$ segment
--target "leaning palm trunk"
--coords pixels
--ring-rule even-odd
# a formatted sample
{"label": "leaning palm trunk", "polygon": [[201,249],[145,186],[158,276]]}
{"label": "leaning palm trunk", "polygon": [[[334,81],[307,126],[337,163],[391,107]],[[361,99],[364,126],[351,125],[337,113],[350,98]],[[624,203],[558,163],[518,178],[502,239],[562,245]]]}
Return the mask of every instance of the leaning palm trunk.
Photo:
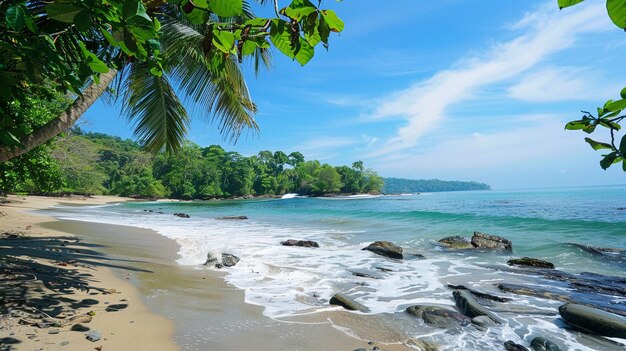
{"label": "leaning palm trunk", "polygon": [[109,69],[109,72],[100,75],[100,84],[92,84],[86,89],[82,93],[62,114],[37,129],[25,137],[20,141],[24,147],[16,147],[0,146],[0,162],[6,161],[25,153],[42,144],[71,127],[87,110],[107,89],[117,74],[117,70]]}

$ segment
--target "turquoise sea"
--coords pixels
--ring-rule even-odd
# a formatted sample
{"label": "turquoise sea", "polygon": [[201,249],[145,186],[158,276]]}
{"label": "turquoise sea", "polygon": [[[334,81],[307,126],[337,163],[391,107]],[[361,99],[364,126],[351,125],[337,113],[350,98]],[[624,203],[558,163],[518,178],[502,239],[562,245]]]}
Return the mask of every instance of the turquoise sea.
{"label": "turquoise sea", "polygon": [[[138,202],[92,207],[58,207],[47,212],[59,218],[134,226],[152,229],[180,244],[178,264],[202,268],[208,254],[231,253],[241,258],[239,265],[227,269],[224,278],[228,283],[245,291],[245,302],[262,306],[267,317],[278,320],[338,309],[327,304],[329,297],[338,292],[345,293],[369,308],[372,315],[402,313],[407,306],[418,304],[455,305],[448,284],[459,284],[511,298],[510,305],[546,312],[541,314],[498,313],[507,323],[487,341],[480,332],[470,331],[462,338],[423,329],[424,336],[444,345],[442,349],[480,350],[501,345],[506,340],[524,341],[533,335],[547,335],[566,349],[581,350],[614,349],[585,335],[568,331],[559,319],[556,310],[562,302],[510,294],[497,290],[497,283],[529,283],[528,276],[508,271],[506,261],[514,257],[528,256],[552,261],[559,270],[571,273],[587,272],[626,277],[626,255],[619,253],[606,256],[590,253],[571,243],[626,249],[626,185],[618,186],[410,194],[391,196],[362,196],[323,198],[303,198],[292,195],[282,199],[187,202]],[[474,251],[451,251],[436,245],[439,238],[456,235],[471,237],[474,230],[501,236],[513,241],[513,254]],[[402,246],[405,252],[422,254],[426,259],[391,260],[360,249],[377,240],[388,240]],[[287,239],[303,239],[319,241],[319,250],[280,246],[280,242]],[[607,295],[607,302],[626,308],[626,298]],[[350,271],[372,271],[380,280],[354,276]],[[248,220],[221,220],[217,217],[246,215]],[[173,213],[187,213],[191,218],[173,217]],[[623,344],[626,340],[612,339]]]}

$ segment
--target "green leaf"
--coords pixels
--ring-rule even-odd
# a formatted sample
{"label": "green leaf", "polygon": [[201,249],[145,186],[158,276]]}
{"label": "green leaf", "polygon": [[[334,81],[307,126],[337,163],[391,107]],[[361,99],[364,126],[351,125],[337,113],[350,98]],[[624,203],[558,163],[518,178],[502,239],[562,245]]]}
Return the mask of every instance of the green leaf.
{"label": "green leaf", "polygon": [[558,5],[560,9],[561,9],[575,5],[584,1],[585,0],[558,0]]}
{"label": "green leaf", "polygon": [[243,4],[242,0],[210,0],[208,5],[210,10],[217,15],[223,17],[232,17],[241,15],[243,12]]}
{"label": "green leaf", "polygon": [[100,30],[104,37],[110,45],[115,46],[119,46],[119,43],[115,39],[111,33],[104,28],[102,27],[101,26]]}
{"label": "green leaf", "polygon": [[335,32],[339,32],[343,31],[344,27],[344,22],[338,17],[334,11],[330,10],[324,10],[321,12],[324,19],[328,25],[331,31]]}
{"label": "green leaf", "polygon": [[608,149],[613,149],[611,144],[606,143],[598,142],[588,138],[583,139],[595,150]]}
{"label": "green leaf", "polygon": [[300,48],[296,54],[295,59],[303,66],[306,64],[313,58],[314,54],[314,48],[304,39],[300,37],[299,39],[300,43]]}
{"label": "green leaf", "polygon": [[250,55],[254,53],[257,47],[257,43],[251,40],[246,40],[243,45],[242,50],[242,56],[245,56]]}
{"label": "green leaf", "polygon": [[618,123],[614,122],[605,119],[601,119],[597,122],[601,125],[607,128],[614,129],[619,131],[621,128],[621,127]]}
{"label": "green leaf", "polygon": [[8,8],[5,14],[5,18],[7,25],[14,30],[19,32],[24,28],[25,24],[25,13],[22,7],[18,5],[12,5],[8,7]]}
{"label": "green leaf", "polygon": [[621,140],[619,148],[619,150],[621,154],[626,155],[626,135],[624,135]]}
{"label": "green leaf", "polygon": [[308,0],[294,0],[287,8],[283,9],[282,13],[284,13],[288,17],[295,20],[299,21],[311,14],[317,11],[315,5]]}
{"label": "green leaf", "polygon": [[622,29],[626,29],[626,2],[623,0],[607,0],[606,6],[607,8],[608,14],[611,19],[616,26]]}
{"label": "green leaf", "polygon": [[626,160],[625,158],[622,162],[622,167],[624,172],[626,172]]}
{"label": "green leaf", "polygon": [[620,96],[623,98],[621,99],[626,99],[626,87],[622,89],[620,93]]}
{"label": "green leaf", "polygon": [[604,107],[605,110],[612,112],[616,111],[620,111],[626,108],[626,99],[620,99],[622,100],[613,101],[609,103],[607,103]]}
{"label": "green leaf", "polygon": [[615,162],[618,157],[617,153],[615,152],[613,152],[609,154],[604,156],[604,157],[600,162],[600,166],[605,170],[609,168]]}
{"label": "green leaf", "polygon": [[76,15],[74,19],[74,23],[79,30],[85,32],[89,30],[91,28],[92,24],[91,18],[89,12],[85,10],[82,10]]}
{"label": "green leaf", "polygon": [[88,50],[83,42],[79,42],[79,45],[89,67],[93,71],[99,73],[107,73],[109,69],[107,65],[102,61],[94,54]]}
{"label": "green leaf", "polygon": [[232,32],[226,31],[222,31],[215,29],[213,32],[213,38],[212,42],[215,47],[219,50],[225,53],[233,53],[235,40],[235,36]]}
{"label": "green leaf", "polygon": [[53,2],[45,6],[45,9],[48,14],[49,18],[60,22],[73,23],[75,17],[82,9],[78,7],[71,4],[57,2]]}

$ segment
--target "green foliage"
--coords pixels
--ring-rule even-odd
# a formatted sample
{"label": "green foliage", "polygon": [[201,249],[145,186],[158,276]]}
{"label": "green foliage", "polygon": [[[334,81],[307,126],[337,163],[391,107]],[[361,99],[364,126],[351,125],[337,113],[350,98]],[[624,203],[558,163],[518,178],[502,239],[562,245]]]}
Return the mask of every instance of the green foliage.
{"label": "green foliage", "polygon": [[452,181],[444,181],[436,179],[427,180],[423,180],[396,178],[385,178],[384,183],[383,192],[387,194],[398,194],[424,192],[460,191],[475,190],[490,190],[490,186],[486,184],[474,182]]}
{"label": "green foliage", "polygon": [[[582,111],[583,115],[580,119],[568,122],[564,128],[568,130],[580,130],[588,134],[597,133],[597,126],[608,129],[610,137],[610,141],[605,142],[597,141],[588,137],[584,140],[595,150],[609,150],[610,152],[602,154],[602,158],[599,165],[605,170],[614,164],[622,162],[622,168],[626,173],[626,134],[622,135],[619,147],[616,141],[619,137],[618,133],[621,129],[621,122],[626,116],[622,113],[626,107],[626,87],[620,93],[621,99],[615,101],[609,100],[605,103],[603,107],[598,107],[595,115],[586,111]],[[626,2],[622,0],[607,0],[606,5],[608,15],[616,26],[622,29],[626,29]],[[572,6],[582,2],[584,0],[557,0],[560,8]]]}

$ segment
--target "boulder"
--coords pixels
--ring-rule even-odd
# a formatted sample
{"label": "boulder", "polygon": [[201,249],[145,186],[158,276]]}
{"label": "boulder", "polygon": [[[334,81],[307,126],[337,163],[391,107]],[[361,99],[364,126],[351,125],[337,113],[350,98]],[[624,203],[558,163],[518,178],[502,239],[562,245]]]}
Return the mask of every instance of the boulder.
{"label": "boulder", "polygon": [[483,233],[479,232],[474,232],[471,242],[472,246],[476,248],[494,250],[501,250],[509,252],[512,252],[512,245],[511,241],[501,237],[493,235]]}
{"label": "boulder", "polygon": [[478,316],[471,319],[471,323],[480,327],[486,328],[496,326],[497,324],[490,318],[486,316],[482,315]]}
{"label": "boulder", "polygon": [[553,263],[539,259],[526,257],[524,257],[517,259],[512,259],[507,262],[508,265],[511,266],[515,265],[516,266],[534,267],[541,268],[554,269],[555,267]]}
{"label": "boulder", "polygon": [[348,310],[354,311],[369,312],[368,308],[357,302],[345,295],[340,293],[337,293],[330,299],[329,304],[334,305],[342,306],[342,307]]}
{"label": "boulder", "polygon": [[433,306],[416,305],[408,307],[405,311],[412,316],[423,319],[425,323],[438,328],[454,328],[460,326],[466,326],[471,324],[471,319],[458,312],[443,307]]}
{"label": "boulder", "polygon": [[466,290],[455,290],[453,293],[454,298],[457,306],[463,314],[471,318],[479,316],[486,316],[498,324],[502,324],[501,323],[500,319],[478,303],[470,292]]}
{"label": "boulder", "polygon": [[226,253],[222,253],[219,258],[214,256],[210,253],[208,253],[206,262],[203,264],[206,266],[212,266],[216,268],[231,267],[236,265],[240,260],[238,257],[231,254]]}
{"label": "boulder", "polygon": [[505,349],[508,351],[529,351],[527,348],[519,344],[513,343],[515,342],[508,340],[510,341],[505,342],[504,345]]}
{"label": "boulder", "polygon": [[376,241],[361,250],[367,250],[379,255],[391,258],[399,259],[403,259],[403,249],[400,247],[388,241]]}
{"label": "boulder", "polygon": [[447,248],[454,249],[460,249],[458,250],[466,249],[473,249],[474,247],[468,239],[460,236],[452,236],[446,237],[441,239],[437,241],[439,245]]}
{"label": "boulder", "polygon": [[549,340],[543,337],[535,337],[531,342],[531,348],[535,351],[561,351],[561,348],[557,345]]}
{"label": "boulder", "polygon": [[226,267],[231,267],[236,265],[240,260],[238,257],[231,254],[225,253],[223,253],[222,256],[222,265]]}
{"label": "boulder", "polygon": [[246,220],[249,218],[246,216],[225,216],[223,217],[219,217],[216,219],[221,220]]}
{"label": "boulder", "polygon": [[507,302],[511,300],[511,299],[504,297],[499,296],[480,291],[467,287],[463,285],[458,285],[448,284],[447,287],[448,287],[455,290],[466,290],[470,292],[477,297],[489,300],[500,302]]}
{"label": "boulder", "polygon": [[282,240],[281,245],[286,246],[295,246],[300,247],[315,248],[319,248],[319,244],[317,242],[308,240],[302,240],[288,239],[290,240],[283,241]]}
{"label": "boulder", "polygon": [[580,330],[608,337],[622,338],[626,339],[626,318],[621,316],[597,309],[592,307],[577,304],[567,303],[559,307],[559,312],[561,316],[567,323]]}
{"label": "boulder", "polygon": [[183,213],[174,213],[174,217],[175,216],[182,218],[189,218],[191,217],[187,214]]}
{"label": "boulder", "polygon": [[589,245],[574,243],[570,243],[569,245],[576,247],[591,254],[608,258],[615,259],[626,259],[626,251],[625,249],[605,247],[597,247]]}

